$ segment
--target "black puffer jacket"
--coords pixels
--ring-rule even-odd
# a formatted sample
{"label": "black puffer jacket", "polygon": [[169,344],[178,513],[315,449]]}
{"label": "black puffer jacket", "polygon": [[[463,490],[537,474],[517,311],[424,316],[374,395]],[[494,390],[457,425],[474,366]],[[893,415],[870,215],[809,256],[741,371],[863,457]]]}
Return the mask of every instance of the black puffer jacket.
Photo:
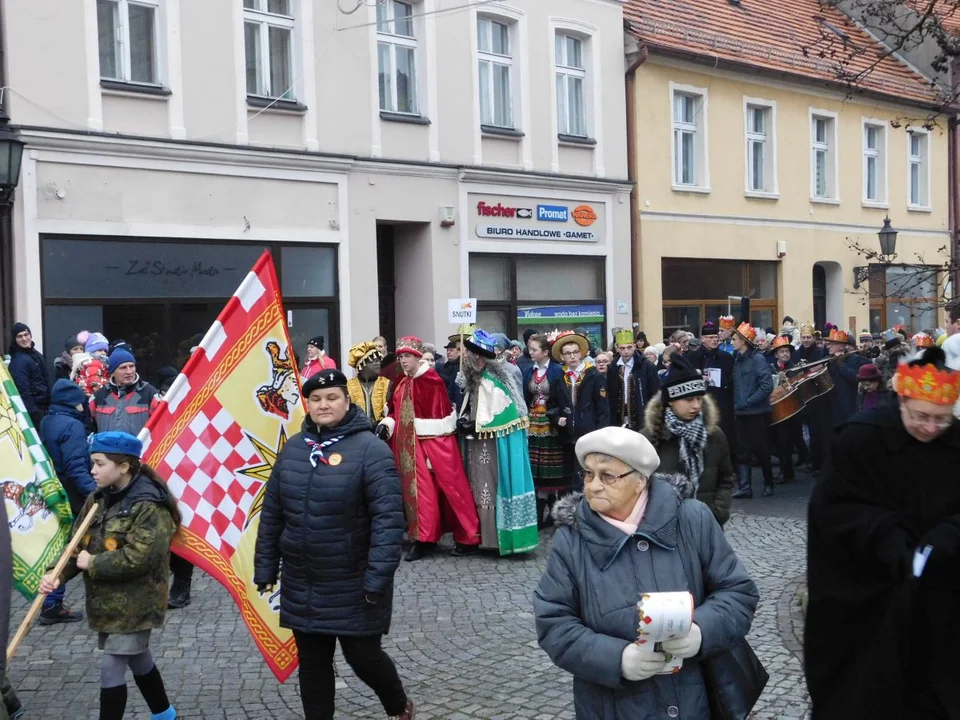
{"label": "black puffer jacket", "polygon": [[[280,452],[267,487],[256,544],[254,583],[272,584],[281,578],[280,625],[301,632],[359,636],[387,633],[392,613],[393,578],[400,560],[404,521],[400,480],[389,448],[372,433],[370,423],[362,412],[352,405],[340,426],[320,430],[307,417],[300,433],[289,439]],[[343,439],[323,450],[330,463],[318,462],[316,469],[310,463],[310,449],[303,436],[322,442],[342,435]],[[378,603],[370,604],[367,594],[382,594]]]}

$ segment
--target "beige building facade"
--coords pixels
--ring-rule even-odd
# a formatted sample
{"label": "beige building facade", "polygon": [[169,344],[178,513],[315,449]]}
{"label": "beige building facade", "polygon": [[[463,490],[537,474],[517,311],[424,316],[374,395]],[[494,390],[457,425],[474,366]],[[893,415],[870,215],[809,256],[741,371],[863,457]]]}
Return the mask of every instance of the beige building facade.
{"label": "beige building facade", "polygon": [[163,362],[171,362],[204,331],[264,248],[274,254],[296,352],[302,355],[307,339],[322,334],[338,362],[351,344],[381,334],[443,339],[454,329],[447,321],[448,298],[477,297],[483,326],[516,337],[526,328],[587,327],[598,337],[632,318],[622,8],[619,0],[542,0],[469,6],[449,0],[368,3],[295,0],[76,0],[4,0],[7,110],[27,144],[14,213],[16,316],[31,325],[52,360],[66,336],[81,329],[101,329],[111,338],[135,336]]}

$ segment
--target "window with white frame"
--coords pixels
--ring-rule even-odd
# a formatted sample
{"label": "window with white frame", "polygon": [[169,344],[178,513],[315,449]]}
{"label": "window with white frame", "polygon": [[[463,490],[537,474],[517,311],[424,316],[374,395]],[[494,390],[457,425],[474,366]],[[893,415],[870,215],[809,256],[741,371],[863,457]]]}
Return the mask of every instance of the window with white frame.
{"label": "window with white frame", "polygon": [[558,134],[579,137],[587,137],[587,130],[585,109],[586,69],[584,39],[562,33],[556,33],[555,40],[556,88],[557,102]]}
{"label": "window with white frame", "polygon": [[415,30],[414,4],[397,0],[384,0],[377,3],[378,74],[380,107],[382,111],[415,115],[419,114],[417,68],[418,41]]}
{"label": "window with white frame", "polygon": [[480,121],[482,125],[514,129],[513,112],[511,26],[495,19],[479,17],[477,24],[478,73],[480,104]]}
{"label": "window with white frame", "polygon": [[907,133],[908,141],[909,204],[913,207],[929,207],[930,203],[928,181],[929,155],[929,134],[924,132],[912,131]]}
{"label": "window with white frame", "polygon": [[775,193],[777,189],[775,162],[775,112],[773,104],[762,104],[747,102],[745,106],[747,188],[748,192],[765,193]]}
{"label": "window with white frame", "polygon": [[870,203],[886,203],[886,158],[885,127],[879,124],[869,123],[864,123],[863,128],[863,201]]}
{"label": "window with white frame", "polygon": [[703,187],[707,185],[706,174],[706,158],[705,117],[706,99],[703,93],[690,90],[672,90],[673,132],[673,182],[675,186]]}
{"label": "window with white frame", "polygon": [[160,84],[158,69],[158,2],[154,0],[97,0],[97,12],[100,76],[102,79],[130,83],[154,85]]}
{"label": "window with white frame", "polygon": [[812,197],[816,199],[837,199],[836,164],[836,119],[830,116],[820,115],[811,115],[811,122],[811,183]]}
{"label": "window with white frame", "polygon": [[294,100],[293,39],[295,20],[293,13],[293,0],[243,0],[244,12],[244,33],[246,64],[246,87],[248,95],[289,100]]}

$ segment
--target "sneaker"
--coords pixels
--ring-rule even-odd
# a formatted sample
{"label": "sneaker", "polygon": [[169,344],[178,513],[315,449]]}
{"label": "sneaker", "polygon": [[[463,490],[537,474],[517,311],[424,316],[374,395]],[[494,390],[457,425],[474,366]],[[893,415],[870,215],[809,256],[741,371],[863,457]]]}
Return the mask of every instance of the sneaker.
{"label": "sneaker", "polygon": [[403,714],[395,716],[390,716],[391,720],[414,720],[415,714],[415,708],[413,703],[408,698],[405,712]]}
{"label": "sneaker", "polygon": [[60,623],[72,623],[81,621],[83,618],[83,613],[79,611],[74,612],[67,606],[61,602],[49,608],[42,610],[38,621],[40,625],[52,625]]}

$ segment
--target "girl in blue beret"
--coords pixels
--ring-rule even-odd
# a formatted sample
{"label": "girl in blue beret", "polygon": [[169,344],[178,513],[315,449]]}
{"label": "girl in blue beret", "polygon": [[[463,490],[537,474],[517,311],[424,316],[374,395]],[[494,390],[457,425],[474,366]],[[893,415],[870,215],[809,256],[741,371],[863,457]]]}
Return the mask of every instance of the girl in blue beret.
{"label": "girl in blue beret", "polygon": [[174,720],[177,714],[167,697],[162,678],[149,649],[151,630],[163,625],[167,602],[170,543],[180,523],[179,510],[165,483],[153,469],[141,462],[142,444],[134,435],[112,430],[94,435],[90,447],[93,479],[97,488],[87,499],[77,519],[78,525],[94,506],[98,509],[94,521],[80,545],[80,551],[58,578],[48,574],[41,582],[40,592],[48,593],[78,574],[84,573],[87,615],[91,629],[99,632],[98,645],[104,652],[101,662],[100,720],[120,720],[124,714],[127,699],[126,670],[130,668],[154,720]]}

